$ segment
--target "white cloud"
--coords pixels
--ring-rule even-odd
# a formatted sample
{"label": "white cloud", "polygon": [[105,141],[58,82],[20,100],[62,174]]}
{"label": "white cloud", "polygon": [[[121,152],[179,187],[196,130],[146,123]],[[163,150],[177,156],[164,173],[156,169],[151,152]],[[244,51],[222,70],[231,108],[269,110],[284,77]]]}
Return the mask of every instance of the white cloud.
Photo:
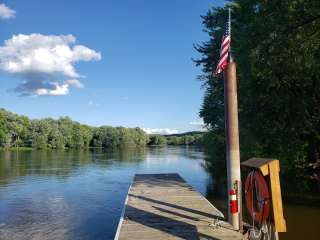
{"label": "white cloud", "polygon": [[45,96],[43,95],[50,96],[54,96],[67,95],[69,92],[69,86],[68,84],[64,84],[60,86],[58,83],[53,83],[54,86],[55,84],[55,89],[51,89],[40,88],[35,90],[35,94],[41,96]]}
{"label": "white cloud", "polygon": [[143,132],[144,131],[148,134],[163,134],[161,135],[175,134],[179,133],[179,131],[175,129],[159,129],[147,128],[143,128]]}
{"label": "white cloud", "polygon": [[65,95],[69,93],[69,85],[81,89],[84,85],[76,78],[84,78],[75,70],[74,63],[81,61],[99,61],[101,58],[101,54],[82,45],[74,45],[76,38],[71,35],[53,35],[31,34],[30,35],[18,34],[5,41],[3,46],[0,47],[0,69],[2,70],[22,77],[25,81],[18,85],[14,91],[22,95]]}
{"label": "white cloud", "polygon": [[12,9],[11,9],[4,4],[2,3],[0,3],[0,19],[8,19],[13,18],[15,17],[15,13],[17,13]]}
{"label": "white cloud", "polygon": [[66,81],[68,85],[73,86],[76,88],[80,89],[84,87],[84,86],[79,80],[75,79],[70,79]]}

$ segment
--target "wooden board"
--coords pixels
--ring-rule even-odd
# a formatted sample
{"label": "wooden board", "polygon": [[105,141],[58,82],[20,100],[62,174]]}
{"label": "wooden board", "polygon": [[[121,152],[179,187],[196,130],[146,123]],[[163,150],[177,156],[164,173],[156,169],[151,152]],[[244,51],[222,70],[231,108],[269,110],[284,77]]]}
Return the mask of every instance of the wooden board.
{"label": "wooden board", "polygon": [[268,164],[274,161],[279,161],[275,159],[261,158],[250,158],[250,159],[245,161],[241,163],[242,164],[240,165],[245,167],[259,169],[263,175],[264,176],[268,175],[269,173],[269,169]]}
{"label": "wooden board", "polygon": [[[189,185],[177,174],[136,174],[133,183],[129,189],[126,201],[115,239],[124,240],[130,239],[133,240],[153,239],[157,240],[186,239],[242,239],[242,234],[233,230],[230,224],[222,220],[225,216],[199,193]],[[220,226],[216,227],[211,225],[218,222]]]}
{"label": "wooden board", "polygon": [[260,170],[264,177],[268,176],[270,184],[270,188],[272,199],[272,210],[275,232],[286,232],[286,222],[283,213],[282,201],[280,181],[279,177],[280,167],[279,160],[275,159],[259,158],[251,158],[241,163],[241,165],[247,168],[251,168],[255,169]]}
{"label": "wooden board", "polygon": [[280,170],[279,165],[279,161],[273,161],[273,162],[269,164],[270,180],[270,187],[271,189],[273,214],[275,225],[275,230],[278,232],[286,232],[286,222],[283,213],[282,200],[280,184],[279,173]]}

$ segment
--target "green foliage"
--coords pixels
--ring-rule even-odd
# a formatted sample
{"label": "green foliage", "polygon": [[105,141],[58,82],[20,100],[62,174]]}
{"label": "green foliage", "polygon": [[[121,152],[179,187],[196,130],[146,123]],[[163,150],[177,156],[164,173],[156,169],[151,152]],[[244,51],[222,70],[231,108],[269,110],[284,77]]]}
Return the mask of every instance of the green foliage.
{"label": "green foliage", "polygon": [[119,127],[115,128],[108,126],[101,126],[103,127],[93,128],[92,146],[97,147],[108,147],[131,146],[145,146],[148,142],[148,136],[142,129],[138,128],[129,128]]}
{"label": "green foliage", "polygon": [[135,145],[140,146],[146,146],[148,144],[149,140],[149,136],[141,129],[137,127],[137,128],[134,129],[134,132],[132,128],[132,132],[134,136],[134,141]]}
{"label": "green foliage", "polygon": [[157,134],[152,135],[150,136],[150,140],[148,144],[151,145],[165,145],[167,144],[167,140],[165,136]]}
{"label": "green foliage", "polygon": [[165,137],[167,138],[167,144],[170,145],[182,145],[184,142],[182,137],[174,136],[169,136]]}
{"label": "green foliage", "polygon": [[202,132],[194,132],[183,134],[170,135],[166,136],[160,135],[151,135],[150,137],[140,128],[131,128],[104,126],[98,127],[92,127],[73,121],[68,117],[63,117],[56,120],[51,118],[31,120],[24,116],[20,116],[0,108],[0,147],[8,148],[13,147],[30,147],[40,149],[58,149],[71,148],[76,149],[92,147],[112,148],[122,146],[135,146],[158,145],[198,145],[202,144]]}
{"label": "green foliage", "polygon": [[103,148],[111,148],[123,146],[135,146],[158,145],[198,145],[202,144],[202,132],[193,132],[182,134],[170,135],[166,136],[160,135],[153,135],[149,136],[140,128],[131,128],[104,126],[98,127],[92,127],[73,121],[68,117],[63,117],[56,120],[51,118],[31,120],[24,116],[20,116],[0,108],[0,147],[8,148],[13,147],[30,147],[40,149],[60,149],[69,148],[76,149],[92,147]]}
{"label": "green foliage", "polygon": [[181,134],[166,135],[167,143],[169,145],[202,145],[203,143],[203,137],[204,133],[200,132],[189,132]]}
{"label": "green foliage", "polygon": [[14,114],[3,109],[0,109],[0,147],[30,147],[40,149],[47,149],[45,148],[55,149],[72,148],[76,149],[92,147],[117,147],[126,145],[127,146],[145,146],[149,140],[148,136],[141,128],[129,128],[117,127],[117,128],[106,126],[95,128],[73,121],[67,117],[60,118],[56,120],[49,118],[38,120],[29,120],[27,117]]}
{"label": "green foliage", "polygon": [[155,135],[150,135],[150,138],[149,145],[197,145],[202,145],[203,141],[203,137],[204,133],[198,132],[186,132],[188,133],[179,134],[165,135],[153,134]]}
{"label": "green foliage", "polygon": [[0,142],[1,146],[9,147],[14,146],[12,147],[17,147],[22,146],[23,142],[23,139],[26,138],[27,130],[29,126],[29,119],[24,116],[19,116],[15,114],[6,114],[9,113],[4,110],[5,109],[0,109]]}
{"label": "green foliage", "polygon": [[[305,162],[313,163],[319,161],[320,140],[320,61],[320,2],[312,0],[301,0],[297,1],[287,0],[280,1],[242,0],[232,0],[229,5],[232,9],[232,50],[237,63],[238,90],[239,102],[239,116],[241,147],[241,155],[243,159],[253,156],[262,156],[280,158],[284,169],[295,168],[297,164]],[[227,18],[227,8],[211,8],[203,19],[205,30],[210,35],[210,40],[196,47],[203,57],[196,61],[197,66],[202,66],[203,73],[199,78],[204,84],[206,91],[200,114],[204,121],[209,126],[218,146],[224,137],[224,115],[223,78],[212,75],[217,64],[224,25]]]}

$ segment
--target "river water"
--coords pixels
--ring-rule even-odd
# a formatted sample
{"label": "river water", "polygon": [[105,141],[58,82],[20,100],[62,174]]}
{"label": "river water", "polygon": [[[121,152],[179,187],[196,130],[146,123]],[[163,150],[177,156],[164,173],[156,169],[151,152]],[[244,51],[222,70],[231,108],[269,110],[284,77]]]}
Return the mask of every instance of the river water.
{"label": "river water", "polygon": [[[216,169],[215,174],[207,167],[210,157],[205,154],[202,149],[190,147],[158,147],[154,148],[126,148],[114,150],[42,151],[0,151],[0,240],[12,239],[17,240],[24,239],[51,240],[76,239],[86,240],[113,239],[121,213],[127,191],[135,173],[170,173],[177,172],[190,184],[221,209],[225,209],[225,203],[220,196],[226,190],[219,185],[219,177],[216,172],[224,173],[226,169]],[[320,215],[320,209],[306,206],[285,205],[285,211],[289,232],[280,235],[280,239],[319,239],[320,223],[318,219]]]}

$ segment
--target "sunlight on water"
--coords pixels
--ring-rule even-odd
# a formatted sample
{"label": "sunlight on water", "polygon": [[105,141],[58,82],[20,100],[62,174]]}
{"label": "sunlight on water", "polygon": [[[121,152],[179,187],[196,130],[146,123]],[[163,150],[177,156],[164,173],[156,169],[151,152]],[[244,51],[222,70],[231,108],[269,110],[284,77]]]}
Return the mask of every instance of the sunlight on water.
{"label": "sunlight on water", "polygon": [[[201,149],[188,147],[160,147],[135,149],[129,148],[106,151],[99,150],[69,151],[0,151],[0,240],[23,239],[48,240],[79,239],[83,240],[100,239],[113,239],[117,226],[127,191],[135,173],[170,173],[177,172],[189,183],[213,202],[218,207],[223,210],[226,206],[220,195],[224,194],[226,189],[218,182],[225,173],[225,169],[217,169],[208,168],[208,158]],[[320,209],[300,206],[285,206],[289,233],[282,235],[282,239],[300,239],[303,235],[309,239],[317,239],[319,224]],[[206,169],[210,169],[211,174],[206,173]],[[214,174],[214,179],[210,178]]]}
{"label": "sunlight on water", "polygon": [[152,173],[177,172],[193,185],[199,191],[205,194],[206,186],[209,176],[201,166],[204,158],[203,154],[198,148],[170,148],[126,149],[110,151],[95,150],[91,151],[40,151],[0,152],[0,239],[92,239],[113,239],[128,188],[135,173]]}

